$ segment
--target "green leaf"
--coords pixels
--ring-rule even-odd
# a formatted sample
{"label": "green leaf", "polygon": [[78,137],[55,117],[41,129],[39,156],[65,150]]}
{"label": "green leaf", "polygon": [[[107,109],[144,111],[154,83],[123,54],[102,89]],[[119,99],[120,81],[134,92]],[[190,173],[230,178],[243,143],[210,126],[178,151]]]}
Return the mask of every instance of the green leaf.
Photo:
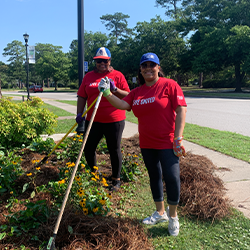
{"label": "green leaf", "polygon": [[70,226],[68,226],[68,230],[70,234],[73,234],[73,228]]}
{"label": "green leaf", "polygon": [[6,235],[5,231],[4,233],[1,233],[0,236],[0,240],[4,239]]}
{"label": "green leaf", "polygon": [[29,185],[29,183],[25,183],[23,187],[22,193],[23,193],[28,189]]}
{"label": "green leaf", "polygon": [[35,196],[35,191],[33,191],[30,196],[32,198],[36,197]]}

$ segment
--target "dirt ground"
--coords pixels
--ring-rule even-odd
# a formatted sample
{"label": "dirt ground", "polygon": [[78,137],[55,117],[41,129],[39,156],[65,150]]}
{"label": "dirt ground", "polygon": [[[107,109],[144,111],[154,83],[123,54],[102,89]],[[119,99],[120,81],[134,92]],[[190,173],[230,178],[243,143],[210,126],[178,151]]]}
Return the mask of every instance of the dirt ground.
{"label": "dirt ground", "polygon": [[[148,237],[139,221],[136,220],[119,218],[111,216],[103,217],[92,217],[76,214],[68,207],[64,212],[56,240],[56,248],[65,250],[72,249],[129,249],[133,250],[140,249],[153,249]],[[230,214],[230,201],[225,198],[225,189],[222,181],[214,175],[214,170],[217,169],[210,160],[203,156],[194,155],[189,152],[186,157],[180,159],[181,177],[181,196],[179,210],[182,215],[196,216],[198,219],[207,220],[221,219]],[[51,157],[50,159],[51,164],[42,167],[40,176],[38,176],[36,186],[46,184],[51,180],[57,179],[59,171],[57,166]],[[24,245],[31,250],[39,249],[27,234],[27,237],[17,237],[14,242],[8,242],[8,238],[0,241],[0,249],[12,250]],[[45,241],[51,237],[57,217],[52,218],[38,230],[33,230],[29,235],[37,235]],[[122,139],[122,150],[127,153],[140,155],[139,140],[138,135],[127,139]],[[23,159],[22,166],[25,171],[31,171],[33,164],[30,162],[35,159],[41,159],[45,156],[26,150]],[[9,210],[6,206],[9,195],[2,195],[0,198],[0,225],[4,225],[7,221],[5,216],[9,214]],[[97,156],[98,162],[105,160],[106,164],[99,167],[100,171],[106,173],[109,177],[111,174],[109,154],[100,154]],[[49,205],[52,198],[49,194],[44,193],[40,193],[31,200],[35,201],[45,199]],[[22,187],[23,184],[27,183],[28,176],[24,175],[16,181],[16,185]],[[17,198],[23,201],[30,197],[31,188]],[[12,212],[23,210],[24,206],[20,203],[12,208]],[[74,234],[69,234],[67,225],[73,225],[74,230]],[[112,199],[120,199],[118,193],[112,193]]]}

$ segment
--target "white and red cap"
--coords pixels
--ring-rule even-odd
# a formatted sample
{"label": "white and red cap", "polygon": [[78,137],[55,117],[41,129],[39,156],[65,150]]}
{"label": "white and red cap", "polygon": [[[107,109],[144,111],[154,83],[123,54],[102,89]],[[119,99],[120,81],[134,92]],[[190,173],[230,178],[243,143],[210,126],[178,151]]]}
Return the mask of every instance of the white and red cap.
{"label": "white and red cap", "polygon": [[111,58],[111,54],[109,50],[108,49],[104,47],[100,47],[97,51],[95,57],[92,58],[95,59],[109,59]]}

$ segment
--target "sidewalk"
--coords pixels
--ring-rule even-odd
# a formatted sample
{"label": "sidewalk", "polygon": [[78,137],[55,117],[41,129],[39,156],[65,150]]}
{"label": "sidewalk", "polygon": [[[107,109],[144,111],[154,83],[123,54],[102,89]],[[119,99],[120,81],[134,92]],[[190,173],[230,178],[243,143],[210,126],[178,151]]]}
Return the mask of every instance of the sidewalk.
{"label": "sidewalk", "polygon": [[[217,152],[198,145],[187,141],[183,141],[186,151],[189,151],[193,154],[201,155],[206,157],[212,161],[218,168],[225,168],[230,170],[228,171],[217,171],[216,173],[224,182],[227,189],[227,197],[231,200],[234,207],[243,213],[246,217],[250,219],[250,164],[246,162],[227,156]],[[133,136],[138,133],[138,125],[130,122],[126,121],[124,130],[122,138],[128,138]],[[76,106],[70,105],[55,101],[48,101],[44,100],[44,102],[57,107],[65,110],[75,115],[71,115],[75,118],[76,110]],[[56,141],[60,140],[65,134],[60,134],[50,136]],[[57,118],[61,120],[61,117]]]}

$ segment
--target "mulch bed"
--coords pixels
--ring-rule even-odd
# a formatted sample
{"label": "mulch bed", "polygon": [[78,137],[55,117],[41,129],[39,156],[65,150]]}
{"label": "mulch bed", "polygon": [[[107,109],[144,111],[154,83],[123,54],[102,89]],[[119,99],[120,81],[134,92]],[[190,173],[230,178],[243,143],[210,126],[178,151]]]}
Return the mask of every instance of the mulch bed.
{"label": "mulch bed", "polygon": [[[72,209],[66,206],[60,225],[56,239],[56,247],[63,250],[104,249],[125,250],[153,249],[151,242],[149,242],[147,234],[140,222],[134,219],[117,217],[110,215],[106,217],[91,217],[77,213]],[[231,202],[225,197],[226,191],[222,180],[215,175],[217,168],[210,160],[203,156],[195,155],[188,152],[186,157],[180,159],[181,175],[181,195],[179,209],[179,216],[194,216],[201,220],[210,220],[221,219],[229,215],[231,210]],[[35,250],[39,249],[28,235],[24,238],[15,238],[15,242],[8,242],[8,238],[0,241],[0,249],[12,250],[19,249],[22,244],[31,250]],[[47,165],[42,167],[41,175],[36,179],[38,185],[45,184],[49,181],[58,178],[58,164]],[[30,232],[30,235],[35,235],[47,242],[52,235],[58,217],[52,217],[47,223],[37,230]],[[122,139],[122,147],[125,153],[135,154],[140,155],[138,135],[127,139]],[[32,160],[36,159],[40,160],[45,156],[26,150],[22,167],[27,171],[32,171]],[[7,203],[8,195],[0,196],[0,225],[6,224],[6,220],[5,216],[10,212],[4,207]],[[110,163],[108,155],[101,154],[97,156],[98,160],[106,160],[106,165],[98,168],[109,175],[111,174],[109,165]],[[53,198],[48,194],[44,193],[40,193],[33,198],[33,202],[46,199],[48,206]],[[26,181],[27,176],[22,176],[15,184],[21,187]],[[23,200],[27,199],[30,194],[28,189],[23,195],[17,198]],[[11,209],[16,212],[25,208],[21,205],[17,205]],[[112,196],[116,202],[119,198],[119,193],[113,193]],[[74,233],[70,234],[68,228],[69,224],[72,228]]]}

